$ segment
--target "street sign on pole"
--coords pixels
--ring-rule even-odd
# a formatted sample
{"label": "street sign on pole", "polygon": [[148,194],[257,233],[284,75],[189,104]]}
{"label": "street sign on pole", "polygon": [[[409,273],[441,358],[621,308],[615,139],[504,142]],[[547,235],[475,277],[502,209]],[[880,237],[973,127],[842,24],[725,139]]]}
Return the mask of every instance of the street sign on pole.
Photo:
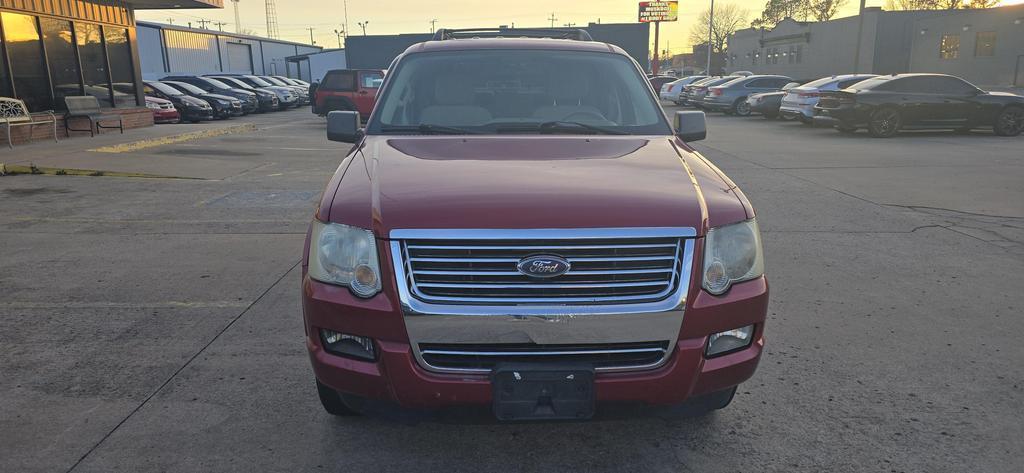
{"label": "street sign on pole", "polygon": [[657,75],[659,71],[659,44],[660,22],[666,21],[671,22],[677,21],[678,17],[678,1],[648,1],[644,2],[639,2],[638,21],[642,23],[655,23],[655,32],[653,62],[651,69],[652,73]]}

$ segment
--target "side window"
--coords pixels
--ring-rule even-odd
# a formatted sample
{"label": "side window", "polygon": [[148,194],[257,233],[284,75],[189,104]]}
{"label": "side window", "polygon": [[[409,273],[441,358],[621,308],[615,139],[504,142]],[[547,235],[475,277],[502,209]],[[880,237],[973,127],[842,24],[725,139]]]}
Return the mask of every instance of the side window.
{"label": "side window", "polygon": [[931,77],[935,84],[935,91],[938,93],[954,95],[967,95],[975,91],[977,89],[969,84],[957,78],[951,77]]}
{"label": "side window", "polygon": [[778,79],[774,79],[774,83],[772,84],[772,88],[778,88],[780,89],[790,82],[792,82],[792,80],[787,78],[776,78]]}
{"label": "side window", "polygon": [[355,90],[356,86],[355,81],[355,76],[354,72],[348,71],[342,71],[328,74],[325,78],[321,88],[345,91],[350,91]]}
{"label": "side window", "polygon": [[360,84],[361,88],[379,88],[383,81],[383,74],[376,72],[364,72],[360,74]]}
{"label": "side window", "polygon": [[156,94],[155,90],[151,87],[149,85],[145,85],[144,84],[143,89],[145,95],[155,96]]}
{"label": "side window", "polygon": [[[890,92],[906,92],[912,89],[912,82],[916,83],[920,81],[913,81],[912,78],[904,78],[889,81],[889,82],[882,84],[875,88],[875,90]],[[922,88],[921,92],[925,92]]]}
{"label": "side window", "polygon": [[857,79],[852,79],[839,82],[837,86],[837,89],[841,90],[849,87],[863,80],[865,80],[864,79]]}
{"label": "side window", "polygon": [[213,88],[208,82],[201,80],[195,80],[187,82],[205,91],[209,92],[213,90]]}
{"label": "side window", "polygon": [[765,87],[766,80],[764,79],[754,79],[754,80],[747,82],[745,85],[746,88],[760,88]]}

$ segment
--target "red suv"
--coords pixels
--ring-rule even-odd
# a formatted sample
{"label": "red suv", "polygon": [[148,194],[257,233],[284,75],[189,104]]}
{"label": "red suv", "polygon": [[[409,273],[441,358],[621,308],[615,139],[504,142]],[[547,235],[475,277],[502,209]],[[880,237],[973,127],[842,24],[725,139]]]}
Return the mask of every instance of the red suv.
{"label": "red suv", "polygon": [[377,93],[384,79],[384,70],[358,70],[346,69],[328,71],[319,83],[311,85],[312,109],[313,113],[323,116],[332,111],[358,111],[364,119],[368,118],[375,104]]}
{"label": "red suv", "polygon": [[388,406],[415,410],[487,405],[500,420],[591,418],[597,408],[619,400],[656,405],[685,403],[700,412],[726,407],[739,384],[752,377],[762,352],[768,296],[760,235],[751,205],[734,183],[686,142],[705,138],[704,113],[679,111],[670,123],[639,66],[620,47],[592,41],[582,31],[572,39],[538,37],[490,38],[483,32],[444,31],[433,40],[409,47],[389,70],[379,101],[364,129],[356,112],[331,112],[328,117],[328,139],[354,144],[328,184],[309,230],[302,267],[302,297],[307,345],[322,405],[330,414],[347,415]]}

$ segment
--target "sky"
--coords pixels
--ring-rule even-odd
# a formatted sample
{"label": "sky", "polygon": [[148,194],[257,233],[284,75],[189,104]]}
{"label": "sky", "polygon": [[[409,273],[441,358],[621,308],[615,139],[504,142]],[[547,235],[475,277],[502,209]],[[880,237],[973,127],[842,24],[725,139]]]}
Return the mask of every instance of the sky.
{"label": "sky", "polygon": [[[638,2],[627,0],[516,0],[512,2],[468,0],[423,1],[404,0],[276,0],[279,33],[282,40],[310,43],[310,27],[315,44],[326,47],[338,47],[338,38],[334,31],[344,29],[346,4],[349,35],[364,34],[358,22],[367,22],[366,34],[429,33],[434,19],[437,28],[495,27],[500,25],[533,26],[550,26],[552,14],[556,19],[555,26],[575,25],[586,26],[589,22],[616,23],[632,23],[637,21]],[[200,26],[200,20],[211,20],[206,28],[235,31],[232,0],[224,0],[225,9],[189,9],[137,11],[137,19],[182,25]],[[689,52],[689,33],[698,15],[710,5],[710,0],[679,0],[679,22],[662,23],[659,49],[677,53]],[[260,36],[266,35],[265,0],[240,0],[238,5],[242,28]],[[748,21],[760,15],[766,0],[716,0],[716,8],[731,2],[749,11]],[[856,14],[859,0],[849,0],[839,12],[836,18]],[[867,6],[882,6],[886,0],[867,0]],[[1024,0],[1004,0],[1003,4],[1024,3]],[[226,24],[216,25],[211,22],[222,22]]]}

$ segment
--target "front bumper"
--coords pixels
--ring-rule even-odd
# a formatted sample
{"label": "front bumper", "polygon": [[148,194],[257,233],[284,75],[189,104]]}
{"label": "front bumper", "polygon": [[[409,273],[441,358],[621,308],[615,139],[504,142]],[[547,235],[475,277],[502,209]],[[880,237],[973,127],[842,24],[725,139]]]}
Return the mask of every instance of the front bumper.
{"label": "front bumper", "polygon": [[[461,405],[485,405],[491,402],[491,385],[487,374],[454,374],[428,371],[419,364],[409,340],[405,319],[393,286],[369,300],[358,299],[345,288],[320,283],[303,276],[303,309],[306,328],[306,342],[315,375],[322,383],[344,394],[366,399],[392,402],[404,408],[429,409]],[[730,388],[750,378],[756,369],[764,346],[763,332],[768,300],[768,287],[765,278],[735,285],[725,296],[716,297],[696,289],[689,291],[689,302],[671,354],[664,363],[653,369],[618,372],[598,372],[594,381],[597,401],[638,401],[650,404],[678,404],[691,397]],[[370,362],[341,357],[325,352],[318,334],[321,328],[374,338],[378,352],[377,361]],[[715,358],[705,358],[704,351],[710,334],[752,324],[756,326],[753,344],[745,349]]]}

